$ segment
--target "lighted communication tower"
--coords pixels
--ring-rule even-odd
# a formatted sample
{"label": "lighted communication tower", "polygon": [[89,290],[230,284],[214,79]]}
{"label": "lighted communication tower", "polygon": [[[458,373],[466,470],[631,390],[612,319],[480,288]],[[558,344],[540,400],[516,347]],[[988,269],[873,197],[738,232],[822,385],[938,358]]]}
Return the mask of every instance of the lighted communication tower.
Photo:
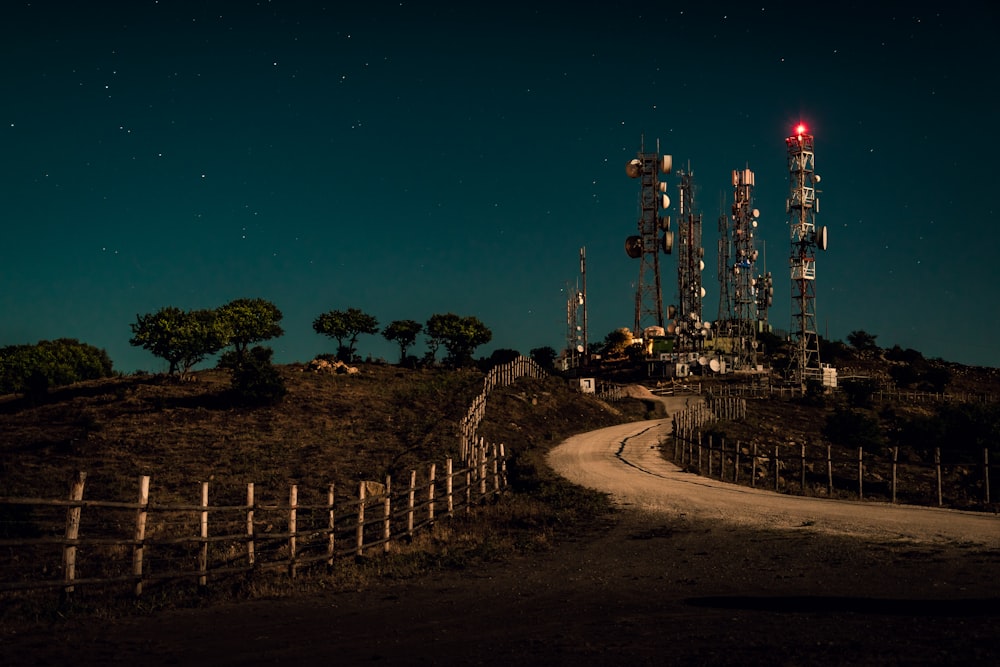
{"label": "lighted communication tower", "polygon": [[[566,288],[567,300],[567,341],[566,354],[567,364],[569,368],[585,365],[588,357],[587,305],[586,261],[585,248],[580,247],[580,279],[573,288],[568,283]],[[579,283],[582,279],[582,289]]]}
{"label": "lighted communication tower", "polygon": [[635,336],[642,336],[645,327],[652,326],[664,327],[664,314],[659,265],[659,255],[661,251],[670,254],[673,246],[673,233],[669,230],[670,224],[669,216],[661,214],[661,210],[669,207],[669,198],[666,193],[666,183],[658,180],[658,172],[669,174],[672,167],[672,157],[668,155],[661,156],[657,153],[647,153],[640,150],[636,157],[627,163],[626,172],[630,178],[640,179],[638,234],[626,238],[625,249],[629,257],[641,260],[635,298]]}
{"label": "lighted communication tower", "polygon": [[680,349],[689,350],[700,348],[707,331],[702,322],[702,301],[705,295],[705,290],[702,283],[702,272],[704,268],[704,249],[702,245],[702,215],[695,212],[693,176],[689,167],[688,171],[679,171],[677,248],[679,252],[678,263],[678,295],[679,301],[674,328]]}
{"label": "lighted communication tower", "polygon": [[792,337],[793,346],[790,370],[791,379],[804,387],[809,380],[823,382],[823,370],[820,362],[819,343],[816,322],[816,251],[827,249],[827,229],[815,226],[819,206],[816,187],[821,178],[815,173],[814,138],[803,123],[795,127],[795,134],[786,138],[790,191],[786,206],[789,219],[791,242],[790,265],[792,293]]}
{"label": "lighted communication tower", "polygon": [[754,241],[755,233],[758,223],[759,211],[753,207],[754,172],[748,168],[732,171],[732,182],[734,190],[731,221],[733,242],[732,285],[732,295],[734,311],[733,332],[734,368],[739,369],[756,369],[757,288],[755,274],[755,264],[758,254]]}

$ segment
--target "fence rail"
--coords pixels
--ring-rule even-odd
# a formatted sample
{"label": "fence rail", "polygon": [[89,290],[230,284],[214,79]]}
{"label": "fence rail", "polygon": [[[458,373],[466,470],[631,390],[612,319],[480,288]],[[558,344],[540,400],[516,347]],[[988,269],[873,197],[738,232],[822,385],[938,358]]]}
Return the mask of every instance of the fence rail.
{"label": "fence rail", "polygon": [[984,448],[976,461],[943,459],[940,448],[935,448],[932,462],[900,459],[899,447],[891,448],[889,456],[866,452],[860,447],[852,455],[835,454],[831,446],[796,444],[774,445],[763,450],[755,440],[748,443],[738,441],[728,448],[723,437],[716,443],[712,435],[704,432],[712,422],[745,418],[747,408],[746,399],[735,396],[716,397],[709,403],[690,406],[674,416],[671,434],[659,444],[665,457],[695,473],[729,482],[801,495],[844,496],[862,499],[874,497],[883,498],[890,502],[944,506],[983,507],[997,500],[991,492],[991,474],[997,463],[991,461],[989,450]]}
{"label": "fence rail", "polygon": [[[455,469],[451,459],[446,459],[443,473],[432,463],[423,474],[411,469],[407,485],[397,489],[389,476],[382,482],[360,481],[355,495],[336,495],[333,485],[314,494],[315,501],[302,502],[297,485],[290,485],[286,500],[262,502],[253,483],[247,484],[245,504],[210,504],[210,483],[200,483],[198,501],[187,504],[158,504],[149,494],[150,476],[139,477],[136,501],[83,499],[87,473],[79,472],[71,482],[67,499],[0,497],[0,535],[24,535],[0,539],[6,557],[0,567],[0,592],[56,588],[69,595],[79,586],[131,585],[137,597],[149,583],[168,580],[195,579],[200,587],[207,586],[209,579],[278,568],[294,578],[301,568],[314,565],[332,566],[337,558],[363,555],[376,548],[388,553],[392,544],[434,524],[437,519],[471,511],[475,505],[503,492],[508,485],[504,445],[487,445],[481,440],[472,448],[471,465]],[[60,521],[57,511],[66,512]]]}

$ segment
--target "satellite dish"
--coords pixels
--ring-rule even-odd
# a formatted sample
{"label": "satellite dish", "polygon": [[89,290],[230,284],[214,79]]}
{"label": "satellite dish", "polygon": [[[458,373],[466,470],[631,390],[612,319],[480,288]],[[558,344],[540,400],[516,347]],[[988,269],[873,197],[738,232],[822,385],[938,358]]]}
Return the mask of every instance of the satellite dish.
{"label": "satellite dish", "polygon": [[709,330],[712,328],[712,323],[709,321],[705,321],[703,324],[704,329]]}
{"label": "satellite dish", "polygon": [[659,218],[659,226],[661,230],[669,230],[671,222],[669,214],[668,216],[663,216]]}
{"label": "satellite dish", "polygon": [[689,318],[692,320],[697,320],[697,315],[695,312],[691,312],[690,314],[689,312]]}
{"label": "satellite dish", "polygon": [[663,245],[663,251],[667,254],[671,254],[673,245],[674,235],[672,231],[665,231],[664,234],[662,243]]}
{"label": "satellite dish", "polygon": [[760,214],[759,210],[755,208],[751,210],[751,214],[753,218],[759,218]]}
{"label": "satellite dish", "polygon": [[668,188],[668,184],[664,181],[660,181],[662,182],[659,182],[659,190],[664,193],[666,193]]}
{"label": "satellite dish", "polygon": [[676,333],[676,327],[675,323],[671,322],[670,322],[667,327],[666,329],[667,333],[672,335],[672,334]]}
{"label": "satellite dish", "polygon": [[704,366],[708,365],[709,361],[707,357],[703,356],[698,357],[698,362],[700,366]]}
{"label": "satellite dish", "polygon": [[755,218],[754,220],[752,220],[751,225],[754,229],[755,228],[758,226],[758,222]]}
{"label": "satellite dish", "polygon": [[631,178],[638,178],[641,173],[641,161],[638,159],[632,159],[626,166],[626,174]]}
{"label": "satellite dish", "polygon": [[701,287],[700,294],[701,294],[701,298],[704,298],[706,295],[706,289],[703,287]]}
{"label": "satellite dish", "polygon": [[812,178],[813,182],[817,184],[821,181],[821,177],[817,174],[813,174]]}
{"label": "satellite dish", "polygon": [[660,167],[662,172],[665,174],[670,174],[672,170],[672,155],[663,155],[662,158]]}
{"label": "satellite dish", "polygon": [[698,256],[701,257],[699,258],[704,257],[704,249],[703,247],[699,247],[698,250]]}
{"label": "satellite dish", "polygon": [[710,361],[709,366],[712,372],[718,373],[721,369],[721,365],[718,359],[713,359]]}
{"label": "satellite dish", "polygon": [[640,236],[628,236],[625,242],[625,250],[627,255],[631,258],[635,259],[641,257],[642,253],[642,244]]}
{"label": "satellite dish", "polygon": [[578,353],[582,353],[584,350],[584,349],[583,345],[577,345],[576,349]]}
{"label": "satellite dish", "polygon": [[827,250],[828,244],[828,232],[826,226],[821,226],[816,229],[816,243],[818,248],[823,251]]}
{"label": "satellite dish", "polygon": [[703,260],[699,260],[699,270],[704,272],[705,264]]}
{"label": "satellite dish", "polygon": [[669,208],[670,203],[670,199],[668,195],[663,193],[662,198],[662,208]]}

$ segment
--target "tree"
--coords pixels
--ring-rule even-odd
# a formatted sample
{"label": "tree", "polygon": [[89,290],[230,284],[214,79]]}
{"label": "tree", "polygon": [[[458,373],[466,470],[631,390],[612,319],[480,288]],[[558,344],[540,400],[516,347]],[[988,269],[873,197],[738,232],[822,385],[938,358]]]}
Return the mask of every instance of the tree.
{"label": "tree", "polygon": [[423,325],[413,320],[398,320],[392,322],[383,330],[382,334],[385,339],[391,342],[395,342],[399,345],[400,351],[400,366],[406,361],[406,350],[414,344],[417,336],[423,331]]}
{"label": "tree", "polygon": [[462,317],[452,313],[431,315],[425,326],[426,333],[435,341],[439,341],[449,353],[445,360],[456,368],[471,364],[474,350],[481,345],[488,343],[492,338],[492,332],[477,318],[472,316]]}
{"label": "tree", "polygon": [[218,309],[218,314],[229,331],[229,344],[233,345],[235,353],[235,363],[239,364],[243,362],[249,345],[281,336],[285,333],[279,324],[282,318],[282,313],[273,303],[261,298],[241,298],[230,302]]}
{"label": "tree", "polygon": [[129,341],[131,345],[144,348],[169,363],[169,375],[179,374],[182,378],[189,373],[192,367],[229,344],[230,334],[226,323],[215,310],[203,310],[185,311],[168,305],[155,313],[137,316],[137,321],[131,325],[133,336]]}
{"label": "tree", "polygon": [[603,349],[604,353],[607,357],[616,357],[624,354],[626,350],[632,343],[633,338],[631,332],[626,328],[621,328],[611,331],[605,336]]}
{"label": "tree", "polygon": [[856,330],[847,335],[847,342],[859,352],[864,352],[875,351],[879,349],[875,341],[877,336],[861,330]]}
{"label": "tree", "polygon": [[544,369],[551,370],[554,368],[554,362],[558,354],[555,349],[550,346],[545,346],[532,349],[529,352],[530,357]]}
{"label": "tree", "polygon": [[[349,308],[345,311],[332,310],[317,317],[313,323],[314,330],[318,333],[336,339],[338,343],[337,357],[344,361],[350,361],[354,356],[358,336],[362,334],[378,334],[378,322],[375,317],[365,313],[356,308]],[[347,345],[343,344],[345,340],[349,341]]]}

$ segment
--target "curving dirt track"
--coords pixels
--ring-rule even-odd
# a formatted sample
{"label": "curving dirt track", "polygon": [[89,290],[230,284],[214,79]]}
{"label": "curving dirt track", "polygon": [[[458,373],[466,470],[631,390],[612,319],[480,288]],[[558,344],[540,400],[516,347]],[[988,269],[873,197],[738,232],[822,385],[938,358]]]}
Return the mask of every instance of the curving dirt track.
{"label": "curving dirt track", "polygon": [[585,535],[561,543],[548,552],[460,572],[449,571],[406,582],[389,582],[368,590],[177,611],[99,625],[71,622],[23,635],[0,638],[0,664],[203,665],[391,664],[422,665],[661,665],[665,664],[772,665],[1000,664],[1000,519],[994,516],[871,504],[808,500],[733,487],[685,474],[660,459],[654,448],[660,421],[611,428],[569,439],[549,454],[553,467],[577,483],[611,492],[622,509]]}
{"label": "curving dirt track", "polygon": [[[662,458],[657,447],[659,439],[670,433],[670,418],[639,424],[627,424],[575,436],[549,453],[548,461],[558,473],[577,484],[610,493],[621,506],[695,519],[716,519],[732,525],[754,528],[795,528],[813,532],[863,537],[867,539],[973,544],[992,549],[1000,549],[1000,520],[994,515],[919,507],[789,496],[733,485],[686,473]],[[683,409],[686,398],[663,399],[670,414]]]}

